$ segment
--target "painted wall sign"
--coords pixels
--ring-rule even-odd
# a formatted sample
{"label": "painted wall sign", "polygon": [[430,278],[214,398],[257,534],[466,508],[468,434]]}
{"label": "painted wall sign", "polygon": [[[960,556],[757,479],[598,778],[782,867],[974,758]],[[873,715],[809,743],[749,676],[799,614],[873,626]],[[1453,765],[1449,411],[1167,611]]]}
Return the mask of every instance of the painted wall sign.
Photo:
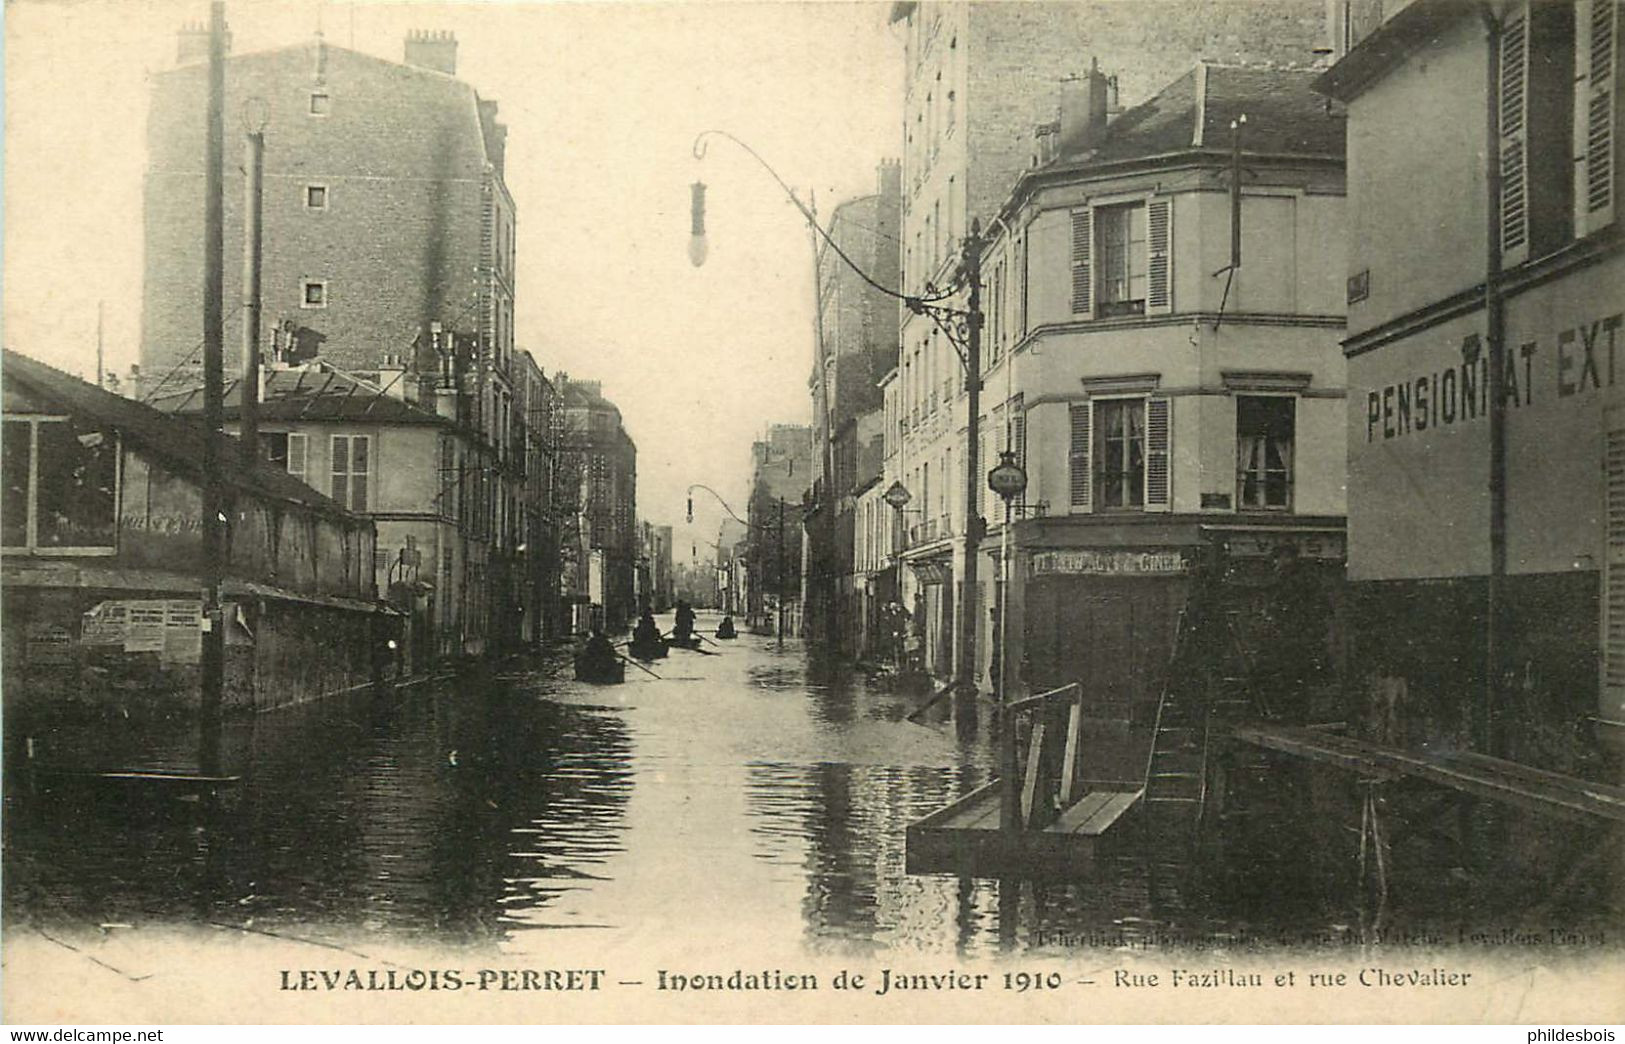
{"label": "painted wall sign", "polygon": [[[1387,440],[1488,416],[1489,399],[1488,351],[1478,333],[1470,333],[1461,340],[1461,365],[1419,375],[1366,392],[1366,441]],[[1549,350],[1543,356],[1539,340],[1507,345],[1504,355],[1503,386],[1508,407],[1532,406],[1537,397],[1552,394],[1561,399],[1615,384],[1618,333],[1625,316],[1616,314],[1583,322],[1557,333]],[[1550,391],[1536,392],[1537,386],[1547,384],[1536,371],[1538,358],[1542,367],[1550,367]]]}
{"label": "painted wall sign", "polygon": [[1150,550],[1118,550],[1066,549],[1034,552],[1030,558],[1030,574],[1035,577],[1050,575],[1180,575],[1189,571],[1184,552],[1178,549]]}

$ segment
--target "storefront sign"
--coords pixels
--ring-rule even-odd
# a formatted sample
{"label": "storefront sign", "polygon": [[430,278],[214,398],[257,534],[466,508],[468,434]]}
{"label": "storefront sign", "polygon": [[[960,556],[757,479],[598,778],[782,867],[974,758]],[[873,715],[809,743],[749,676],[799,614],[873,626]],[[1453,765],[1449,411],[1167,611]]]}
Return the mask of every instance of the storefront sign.
{"label": "storefront sign", "polygon": [[1257,533],[1236,532],[1223,534],[1224,549],[1231,558],[1271,558],[1289,549],[1300,558],[1324,561],[1343,561],[1346,555],[1345,538],[1342,533]]}
{"label": "storefront sign", "polygon": [[1150,550],[1114,550],[1069,549],[1034,552],[1030,558],[1030,574],[1035,577],[1050,575],[1179,575],[1187,572],[1187,563],[1183,551],[1176,549]]}

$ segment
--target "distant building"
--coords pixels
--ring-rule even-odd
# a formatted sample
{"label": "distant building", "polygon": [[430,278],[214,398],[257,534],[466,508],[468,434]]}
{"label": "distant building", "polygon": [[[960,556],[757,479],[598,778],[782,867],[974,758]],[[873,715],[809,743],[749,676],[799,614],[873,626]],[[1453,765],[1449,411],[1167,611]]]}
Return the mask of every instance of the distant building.
{"label": "distant building", "polygon": [[[4,353],[3,538],[0,542],[7,737],[30,737],[32,756],[76,760],[91,756],[52,725],[78,716],[118,724],[98,734],[103,757],[119,745],[123,724],[169,720],[182,731],[196,722],[202,630],[202,434],[194,425],[111,393],[9,350]],[[273,466],[245,468],[229,457],[224,468],[226,709],[241,712],[266,709],[366,687],[397,667],[384,647],[400,620],[377,601],[374,523]],[[154,754],[143,746],[117,752],[124,768]],[[227,439],[223,451],[234,455],[237,443]]]}
{"label": "distant building", "polygon": [[636,499],[636,445],[623,427],[620,409],[602,395],[600,381],[571,380],[566,374],[556,375],[559,404],[561,453],[570,460],[567,466],[579,475],[581,513],[585,525],[584,542],[601,566],[595,577],[590,577],[588,594],[602,624],[610,633],[625,630],[636,611],[636,561],[639,554]]}
{"label": "distant building", "polygon": [[[820,250],[818,262],[819,315],[816,323],[821,346],[811,378],[816,479],[807,514],[808,539],[806,588],[808,637],[851,651],[861,610],[851,554],[854,520],[850,500],[852,489],[878,475],[881,462],[878,379],[896,366],[900,302],[875,287],[900,287],[901,167],[894,159],[878,166],[876,193],[837,205],[826,226],[832,240],[873,282],[867,280],[825,243]],[[858,417],[875,414],[876,420],[859,430]]]}
{"label": "distant building", "polygon": [[[455,386],[399,370],[384,370],[382,385],[316,362],[297,367],[270,366],[264,373],[259,429],[264,458],[376,522],[379,536],[375,565],[378,590],[412,619],[406,642],[412,662],[421,668],[436,658],[509,650],[551,634],[544,621],[557,598],[556,529],[551,522],[549,443],[550,388],[527,354],[520,355],[531,371],[527,387],[542,415],[540,424],[519,429],[500,450],[467,424],[472,404]],[[225,429],[234,435],[241,429],[242,383],[233,379],[225,384]],[[164,411],[199,415],[201,394],[160,395],[153,403]],[[508,477],[512,468],[524,469],[518,482]]]}
{"label": "distant building", "polygon": [[[403,64],[329,45],[320,35],[305,44],[228,58],[225,79],[224,235],[228,245],[242,242],[244,201],[240,127],[264,124],[262,365],[268,394],[292,397],[266,406],[268,451],[316,487],[377,518],[384,533],[379,588],[413,613],[413,657],[486,653],[540,640],[560,629],[559,501],[575,494],[556,488],[552,389],[532,358],[515,349],[513,323],[516,208],[503,179],[506,132],[492,103],[455,78],[457,43],[448,33],[414,33],[406,39]],[[200,410],[197,317],[201,311],[203,153],[206,97],[205,35],[189,28],[180,35],[179,67],[156,75],[149,114],[141,384],[132,392],[177,409]],[[241,265],[224,266],[224,300],[241,300]],[[227,309],[226,342],[241,344],[242,309]],[[288,442],[308,447],[309,459],[295,460]]]}
{"label": "distant building", "polygon": [[[301,45],[227,57],[225,79],[224,219],[228,258],[243,240],[243,127],[264,125],[263,322],[266,350],[294,341],[292,354],[313,352],[344,369],[366,371],[426,348],[426,330],[434,322],[477,343],[480,378],[511,397],[508,369],[514,353],[513,312],[515,206],[503,178],[506,128],[496,119],[496,105],[455,77],[457,43],[449,34],[415,33],[406,40],[403,64],[331,45],[319,36]],[[147,393],[200,383],[203,174],[207,65],[197,31],[182,31],[179,67],[155,75],[149,114],[141,362]],[[241,265],[228,262],[224,271],[224,301],[241,301]],[[226,309],[226,344],[241,344],[241,310]]]}
{"label": "distant building", "polygon": [[787,633],[799,633],[801,613],[801,567],[803,548],[803,505],[813,480],[811,430],[808,426],[777,424],[770,426],[766,438],[752,444],[752,483],[747,513],[749,527],[745,608],[751,627],[771,634],[782,614]]}

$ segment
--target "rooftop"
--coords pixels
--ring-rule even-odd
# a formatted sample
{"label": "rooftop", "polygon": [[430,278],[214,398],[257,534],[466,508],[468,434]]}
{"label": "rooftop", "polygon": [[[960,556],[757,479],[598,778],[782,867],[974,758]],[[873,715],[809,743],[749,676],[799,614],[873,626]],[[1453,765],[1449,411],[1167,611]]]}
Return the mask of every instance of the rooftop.
{"label": "rooftop", "polygon": [[[2,353],[4,382],[59,405],[64,410],[118,431],[126,445],[137,445],[143,454],[175,473],[203,482],[204,433],[199,425],[98,387],[37,360],[8,349]],[[356,517],[338,504],[280,468],[262,464],[246,470],[234,458],[221,477],[226,486],[257,496],[299,504],[326,514]],[[234,448],[238,441],[228,436],[226,443]]]}

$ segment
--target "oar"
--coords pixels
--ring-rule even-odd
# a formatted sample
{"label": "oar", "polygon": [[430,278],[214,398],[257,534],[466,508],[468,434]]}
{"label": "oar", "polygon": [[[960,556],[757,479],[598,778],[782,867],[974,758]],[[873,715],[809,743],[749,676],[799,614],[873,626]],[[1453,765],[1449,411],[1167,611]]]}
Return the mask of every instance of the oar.
{"label": "oar", "polygon": [[918,724],[917,718],[952,692],[957,687],[956,683],[950,683],[906,716],[905,720]]}
{"label": "oar", "polygon": [[634,659],[623,655],[617,652],[617,657],[643,671],[658,680],[665,680],[660,676]]}
{"label": "oar", "polygon": [[694,633],[698,635],[702,640],[707,641],[714,645],[716,645],[721,648],[717,642],[710,638],[696,631]]}

